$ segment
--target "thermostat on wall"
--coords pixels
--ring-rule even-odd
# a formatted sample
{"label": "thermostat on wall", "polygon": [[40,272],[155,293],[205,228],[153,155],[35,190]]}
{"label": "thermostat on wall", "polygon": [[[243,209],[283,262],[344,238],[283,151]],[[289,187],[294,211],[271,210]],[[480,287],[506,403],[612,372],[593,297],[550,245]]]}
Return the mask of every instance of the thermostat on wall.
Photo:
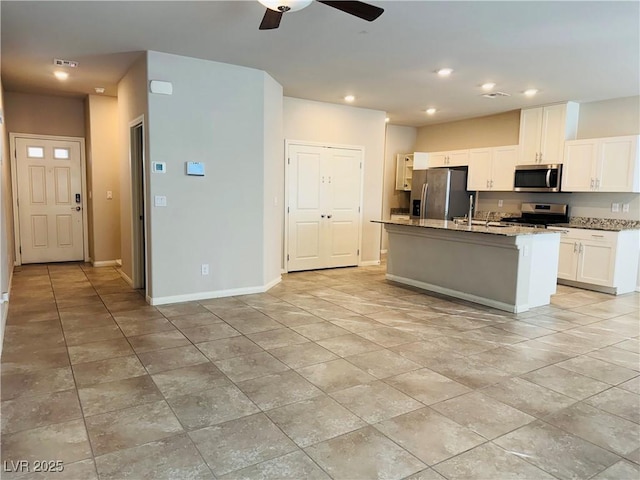
{"label": "thermostat on wall", "polygon": [[205,175],[205,171],[204,163],[200,162],[186,162],[186,171],[187,175],[199,176],[203,176]]}
{"label": "thermostat on wall", "polygon": [[152,172],[155,173],[166,173],[166,162],[152,162]]}

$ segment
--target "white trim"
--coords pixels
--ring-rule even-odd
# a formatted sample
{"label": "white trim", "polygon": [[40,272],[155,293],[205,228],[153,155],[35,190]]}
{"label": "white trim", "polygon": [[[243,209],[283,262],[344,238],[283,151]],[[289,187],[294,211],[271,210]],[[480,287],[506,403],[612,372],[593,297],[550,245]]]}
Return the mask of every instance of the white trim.
{"label": "white trim", "polygon": [[373,266],[380,265],[382,261],[378,260],[371,260],[369,261],[363,261],[359,262],[358,266]]}
{"label": "white trim", "polygon": [[11,289],[14,270],[11,268],[9,275],[8,290],[7,292],[9,300],[5,301],[3,308],[1,321],[0,326],[1,326],[0,335],[0,357],[3,349],[4,338],[4,334],[8,318],[9,305],[11,294]]}
{"label": "white trim", "polygon": [[278,277],[264,286],[248,287],[195,293],[163,297],[156,297],[154,298],[147,295],[146,298],[147,303],[153,306],[202,300],[251,294],[262,293],[266,292],[274,286],[281,282],[282,278]]}
{"label": "white trim", "polygon": [[133,281],[122,269],[118,270],[118,271],[122,278],[132,287],[133,287]]}
{"label": "white trim", "polygon": [[121,264],[121,260],[116,259],[116,260],[95,261],[91,262],[93,267],[105,267],[118,266]]}
{"label": "white trim", "polygon": [[391,281],[416,287],[426,290],[469,301],[501,310],[515,313],[519,313],[530,310],[528,305],[522,305],[518,306],[498,301],[443,287],[387,273],[386,278]]}
{"label": "white trim", "polygon": [[287,255],[289,254],[288,247],[289,225],[289,216],[287,210],[289,207],[289,172],[290,164],[289,149],[292,145],[322,147],[359,151],[362,164],[362,168],[360,168],[360,193],[358,241],[358,265],[365,265],[360,260],[362,253],[364,206],[364,181],[365,159],[365,146],[336,144],[334,143],[318,142],[295,140],[285,139],[285,157],[284,192],[284,236],[283,247],[284,249],[282,258],[283,266],[282,273],[288,273],[288,264]]}
{"label": "white trim", "polygon": [[[150,208],[147,196],[148,184],[147,180],[146,155],[146,148],[147,128],[145,122],[145,118],[143,114],[129,122],[128,135],[129,177],[131,189],[131,209],[130,213],[131,231],[131,283],[134,288],[140,288],[142,281],[144,275],[144,285],[145,293],[148,293],[148,285],[150,280],[149,253],[149,240],[148,236],[150,231]],[[137,169],[134,174],[132,151],[132,134],[137,127],[141,127],[142,131],[141,147],[142,151],[141,161],[142,176],[140,185],[135,184],[134,180],[138,175]],[[144,211],[142,213],[144,220],[143,232],[140,232],[140,222],[135,218],[134,211],[138,208],[134,205],[137,201],[138,195],[142,195]],[[144,236],[144,264],[140,272],[139,258],[137,260],[137,245],[140,234]],[[138,188],[142,189],[141,193]]]}
{"label": "white trim", "polygon": [[14,252],[15,256],[14,265],[19,267],[22,263],[20,248],[21,244],[18,199],[17,161],[16,154],[16,141],[18,138],[57,141],[78,142],[80,149],[81,183],[83,230],[83,258],[85,262],[90,262],[88,240],[88,212],[87,177],[85,151],[85,137],[80,137],[58,136],[21,133],[9,133],[10,143],[10,154],[12,183],[14,239]]}
{"label": "white trim", "polygon": [[388,250],[386,249],[381,249],[380,252],[381,255],[384,255],[388,253]]}

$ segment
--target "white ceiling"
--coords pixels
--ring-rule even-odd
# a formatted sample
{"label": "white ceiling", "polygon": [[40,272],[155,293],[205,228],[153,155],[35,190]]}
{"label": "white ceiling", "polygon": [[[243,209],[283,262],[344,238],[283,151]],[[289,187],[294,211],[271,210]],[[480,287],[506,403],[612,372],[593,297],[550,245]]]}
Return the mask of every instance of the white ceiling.
{"label": "white ceiling", "polygon": [[[93,93],[96,86],[106,87],[108,94],[115,95],[117,83],[141,51],[152,50],[264,69],[284,86],[284,95],[340,104],[347,93],[357,96],[354,106],[384,110],[394,124],[417,126],[502,112],[528,106],[570,100],[582,102],[640,95],[640,1],[565,2],[484,1],[370,1],[386,10],[378,20],[370,23],[316,2],[301,11],[285,14],[278,30],[258,31],[265,8],[256,1],[101,1],[41,2],[3,0],[0,4],[1,22],[2,83],[6,91],[75,95]],[[79,68],[72,70],[70,79],[63,83],[53,78],[53,57],[80,61]],[[481,83],[495,81],[498,90],[510,93],[511,97],[488,99],[481,97]],[[450,79],[440,78],[433,72],[444,65],[455,69]],[[527,87],[541,90],[532,100],[521,94]],[[439,112],[431,118],[423,110],[433,105]]]}

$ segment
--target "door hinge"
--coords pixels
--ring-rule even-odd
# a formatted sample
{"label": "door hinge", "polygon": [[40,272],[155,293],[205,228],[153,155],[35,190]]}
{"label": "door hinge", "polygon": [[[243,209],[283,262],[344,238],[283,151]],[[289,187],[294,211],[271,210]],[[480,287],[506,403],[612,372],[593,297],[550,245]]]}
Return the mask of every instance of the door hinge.
{"label": "door hinge", "polygon": [[360,251],[358,248],[357,253],[358,257],[360,255]]}
{"label": "door hinge", "polygon": [[288,253],[287,256],[287,261],[289,261],[289,257],[290,258]]}
{"label": "door hinge", "polygon": [[360,162],[360,169],[362,169],[362,162]]}
{"label": "door hinge", "polygon": [[21,245],[19,248],[19,253],[21,254],[22,253],[21,249]]}
{"label": "door hinge", "polygon": [[358,210],[359,214],[361,212],[361,208],[359,205]]}
{"label": "door hinge", "polygon": [[287,213],[290,213],[290,207],[287,207]]}
{"label": "door hinge", "polygon": [[288,160],[288,164],[290,164],[290,158],[286,159]]}

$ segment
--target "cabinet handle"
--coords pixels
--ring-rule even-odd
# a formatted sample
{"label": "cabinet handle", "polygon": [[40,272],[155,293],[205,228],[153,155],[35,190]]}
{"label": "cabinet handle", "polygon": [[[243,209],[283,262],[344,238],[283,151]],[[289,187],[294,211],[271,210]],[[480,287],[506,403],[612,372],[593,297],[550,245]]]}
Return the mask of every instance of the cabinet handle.
{"label": "cabinet handle", "polygon": [[492,179],[490,182],[490,188],[493,188],[493,185],[494,181]]}
{"label": "cabinet handle", "polygon": [[604,235],[602,235],[592,234],[592,237],[600,238],[604,238]]}
{"label": "cabinet handle", "polygon": [[324,183],[325,183],[325,178],[323,175],[321,178],[321,182]]}
{"label": "cabinet handle", "polygon": [[323,214],[322,213],[321,218],[325,218],[325,215]]}
{"label": "cabinet handle", "polygon": [[328,220],[329,219],[332,218],[332,215],[327,215]]}
{"label": "cabinet handle", "polygon": [[574,242],[574,247],[573,252],[576,253],[577,251],[577,244],[578,246],[577,242]]}
{"label": "cabinet handle", "polygon": [[539,154],[537,151],[535,157],[535,162],[538,163]]}
{"label": "cabinet handle", "polygon": [[600,179],[596,179],[595,182],[596,189],[598,190],[600,185]]}
{"label": "cabinet handle", "polygon": [[543,157],[543,153],[541,152],[540,151],[539,158],[540,163],[542,163]]}
{"label": "cabinet handle", "polygon": [[489,180],[486,180],[486,188],[489,188]]}
{"label": "cabinet handle", "polygon": [[590,187],[593,191],[594,188],[594,185],[595,183],[593,178],[591,178]]}
{"label": "cabinet handle", "polygon": [[582,253],[583,251],[583,244],[580,244],[579,249],[579,253]]}

